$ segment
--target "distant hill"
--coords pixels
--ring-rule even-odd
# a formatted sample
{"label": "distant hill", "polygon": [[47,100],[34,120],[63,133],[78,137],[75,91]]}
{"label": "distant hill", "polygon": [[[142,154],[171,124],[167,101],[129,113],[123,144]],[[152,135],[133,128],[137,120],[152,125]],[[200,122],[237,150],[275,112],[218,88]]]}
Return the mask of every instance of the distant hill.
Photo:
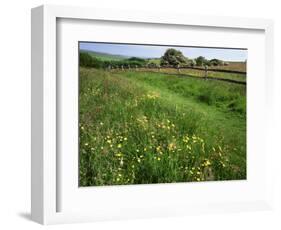
{"label": "distant hill", "polygon": [[93,51],[87,50],[82,50],[84,49],[80,50],[80,52],[88,53],[89,54],[94,57],[98,58],[104,61],[118,60],[122,60],[130,58],[130,56],[117,55],[113,54],[106,53]]}

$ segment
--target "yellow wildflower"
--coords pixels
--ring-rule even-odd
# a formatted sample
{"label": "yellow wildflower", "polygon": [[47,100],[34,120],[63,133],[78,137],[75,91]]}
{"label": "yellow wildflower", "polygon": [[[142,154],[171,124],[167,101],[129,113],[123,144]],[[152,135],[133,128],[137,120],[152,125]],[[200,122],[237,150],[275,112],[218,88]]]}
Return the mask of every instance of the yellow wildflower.
{"label": "yellow wildflower", "polygon": [[168,146],[169,151],[171,151],[175,149],[176,149],[176,145],[174,143],[170,143]]}
{"label": "yellow wildflower", "polygon": [[115,155],[115,156],[120,157],[122,156],[122,153],[120,152],[116,154]]}

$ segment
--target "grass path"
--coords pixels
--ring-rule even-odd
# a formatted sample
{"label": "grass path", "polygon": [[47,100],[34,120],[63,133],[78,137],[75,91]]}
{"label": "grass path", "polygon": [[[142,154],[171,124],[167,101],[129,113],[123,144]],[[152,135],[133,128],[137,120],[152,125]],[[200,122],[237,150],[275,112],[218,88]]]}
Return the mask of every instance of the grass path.
{"label": "grass path", "polygon": [[[219,134],[226,136],[226,138],[231,144],[235,145],[242,142],[243,143],[246,138],[246,122],[245,118],[235,114],[224,111],[222,109],[202,103],[198,103],[198,101],[194,99],[189,97],[185,97],[170,90],[162,86],[157,85],[148,83],[136,77],[132,78],[130,73],[127,79],[133,84],[148,91],[155,91],[159,95],[161,100],[166,104],[176,104],[184,108],[188,108],[198,113],[202,116],[201,121],[200,129],[200,133],[203,133],[208,136],[212,135],[215,136]],[[245,158],[244,165],[246,161],[245,155],[246,149],[246,145],[241,146],[237,146],[237,151],[233,152],[232,159],[239,161]],[[121,77],[125,74],[116,73],[113,75]],[[172,75],[171,77],[180,78],[182,77],[176,75]],[[133,72],[134,77],[139,74],[138,72]],[[156,74],[161,78],[162,73]]]}

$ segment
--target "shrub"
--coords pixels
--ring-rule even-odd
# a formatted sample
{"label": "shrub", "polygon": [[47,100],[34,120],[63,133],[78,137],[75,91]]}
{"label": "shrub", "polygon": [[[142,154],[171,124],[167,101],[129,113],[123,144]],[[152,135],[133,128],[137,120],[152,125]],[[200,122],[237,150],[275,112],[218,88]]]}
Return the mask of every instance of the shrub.
{"label": "shrub", "polygon": [[196,65],[198,66],[202,66],[208,64],[208,60],[204,57],[202,56],[200,56],[196,58],[195,61]]}
{"label": "shrub", "polygon": [[161,58],[161,65],[170,65],[174,66],[174,67],[179,65],[180,64],[184,64],[186,63],[186,59],[182,53],[181,51],[171,48],[172,49],[167,49],[163,56]]}

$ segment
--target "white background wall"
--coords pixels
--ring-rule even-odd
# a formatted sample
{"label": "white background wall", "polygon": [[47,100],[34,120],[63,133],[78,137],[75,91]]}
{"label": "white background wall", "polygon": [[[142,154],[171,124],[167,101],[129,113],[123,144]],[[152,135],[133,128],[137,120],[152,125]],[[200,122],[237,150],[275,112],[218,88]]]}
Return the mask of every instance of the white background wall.
{"label": "white background wall", "polygon": [[[157,0],[98,0],[49,0],[44,1],[28,0],[9,0],[1,2],[0,13],[0,98],[1,109],[0,114],[0,221],[0,229],[38,229],[42,227],[30,221],[29,217],[30,209],[30,9],[41,4],[62,4],[133,10],[137,10],[207,15],[215,15],[270,18],[275,20],[275,85],[276,97],[280,102],[281,96],[281,81],[278,77],[281,73],[277,68],[281,58],[280,52],[281,30],[281,18],[279,1],[267,0],[254,1],[248,0],[234,0],[230,1],[222,0],[175,0],[171,1]],[[240,213],[232,214],[191,216],[175,218],[105,222],[86,224],[48,226],[47,229],[129,229],[218,229],[280,229],[281,225],[280,219],[281,215],[281,181],[280,176],[281,152],[278,146],[280,139],[279,134],[281,111],[279,106],[275,112],[276,125],[275,168],[275,180],[279,180],[275,185],[275,210],[268,212]]]}

